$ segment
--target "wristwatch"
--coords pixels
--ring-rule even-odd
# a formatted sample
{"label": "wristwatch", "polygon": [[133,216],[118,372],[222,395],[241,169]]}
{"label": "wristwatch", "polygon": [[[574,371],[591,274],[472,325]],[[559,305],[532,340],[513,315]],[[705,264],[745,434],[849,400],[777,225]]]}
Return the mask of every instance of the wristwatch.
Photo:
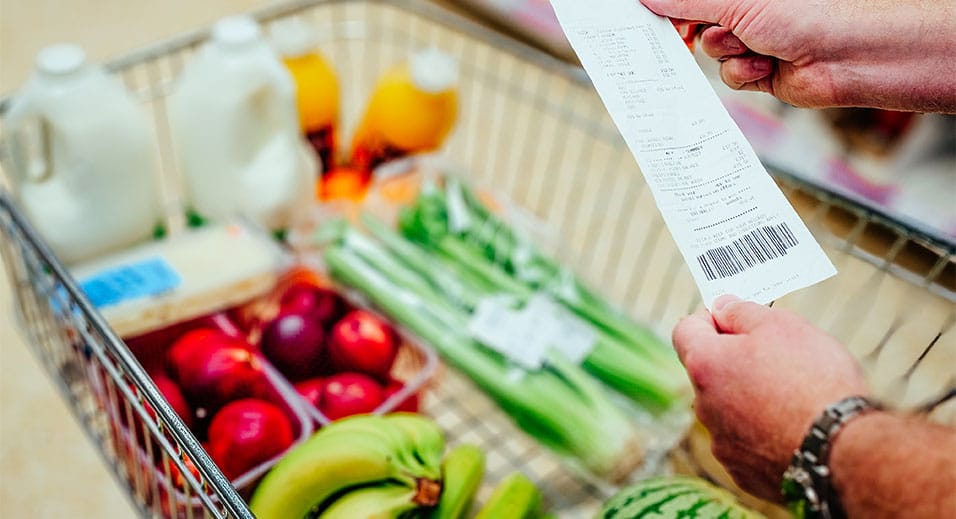
{"label": "wristwatch", "polygon": [[881,409],[879,405],[862,396],[852,396],[827,406],[823,413],[815,420],[800,447],[795,452],[789,466],[783,476],[782,492],[790,512],[798,519],[844,519],[845,514],[832,484],[829,462],[830,449],[832,442],[844,425],[852,419],[870,410]]}

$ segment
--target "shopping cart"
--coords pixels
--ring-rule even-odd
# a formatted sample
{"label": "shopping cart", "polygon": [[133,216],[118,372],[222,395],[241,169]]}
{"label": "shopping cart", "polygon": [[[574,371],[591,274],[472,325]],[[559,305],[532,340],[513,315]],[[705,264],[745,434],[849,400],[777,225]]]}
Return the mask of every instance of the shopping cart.
{"label": "shopping cart", "polygon": [[[434,45],[453,53],[461,60],[461,120],[442,154],[481,184],[492,186],[545,222],[559,239],[553,253],[625,310],[666,337],[678,318],[700,306],[699,294],[626,147],[582,71],[427,2],[412,0],[312,0],[291,2],[254,13],[262,22],[299,15],[317,27],[322,51],[332,60],[345,87],[342,109],[343,135],[350,135],[377,76],[417,48]],[[138,362],[85,297],[67,271],[31,228],[8,194],[0,190],[0,251],[19,305],[18,314],[30,344],[94,444],[143,517],[252,517],[245,503],[165,401]],[[953,244],[940,242],[917,230],[779,171],[772,172],[841,272],[837,277],[777,301],[775,306],[795,309],[843,341],[859,357],[879,396],[891,405],[931,413],[932,419],[956,425],[956,410],[950,401],[956,381],[956,263]],[[607,490],[567,470],[562,462],[516,429],[473,385],[447,369],[428,392],[424,410],[446,429],[450,442],[471,441],[488,452],[488,483],[478,496],[481,501],[491,484],[513,470],[522,470],[540,486],[548,505],[562,517],[589,517],[607,494]],[[162,160],[165,204],[173,232],[181,227],[180,179],[172,157],[165,101],[175,77],[208,33],[198,30],[131,54],[108,64],[153,116]],[[163,478],[145,477],[137,467],[133,448],[158,457],[166,477],[176,470],[185,477],[184,498],[200,505],[182,507],[182,496],[161,489]],[[729,485],[697,443],[689,442],[682,450],[685,465]],[[116,409],[127,424],[141,424],[149,438],[126,443],[114,433]],[[186,470],[186,458],[198,467],[195,473]]]}

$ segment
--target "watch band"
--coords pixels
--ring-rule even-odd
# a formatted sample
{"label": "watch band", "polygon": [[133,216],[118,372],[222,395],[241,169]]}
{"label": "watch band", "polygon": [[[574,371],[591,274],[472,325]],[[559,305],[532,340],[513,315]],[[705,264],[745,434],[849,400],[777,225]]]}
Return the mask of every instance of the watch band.
{"label": "watch band", "polygon": [[879,405],[862,396],[852,396],[827,406],[823,413],[815,420],[799,448],[795,451],[790,465],[784,474],[783,493],[791,511],[797,518],[816,519],[842,519],[846,516],[839,499],[832,485],[829,463],[830,448],[834,439],[847,422],[869,410],[880,409]]}

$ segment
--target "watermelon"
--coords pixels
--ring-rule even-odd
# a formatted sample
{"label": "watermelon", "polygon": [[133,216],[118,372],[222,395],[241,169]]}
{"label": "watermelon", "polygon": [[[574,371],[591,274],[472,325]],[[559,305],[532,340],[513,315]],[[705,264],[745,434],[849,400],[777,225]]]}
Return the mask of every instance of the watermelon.
{"label": "watermelon", "polygon": [[595,519],[763,519],[763,515],[744,507],[728,492],[713,485],[702,479],[685,476],[672,476],[647,479],[621,490],[606,502]]}

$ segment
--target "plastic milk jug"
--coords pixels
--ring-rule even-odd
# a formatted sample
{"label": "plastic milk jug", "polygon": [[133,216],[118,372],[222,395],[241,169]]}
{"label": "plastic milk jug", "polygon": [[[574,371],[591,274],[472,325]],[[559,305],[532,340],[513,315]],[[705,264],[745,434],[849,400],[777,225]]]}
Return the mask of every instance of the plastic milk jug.
{"label": "plastic milk jug", "polygon": [[14,191],[32,224],[63,262],[73,264],[149,239],[160,220],[158,163],[151,128],[141,108],[119,81],[88,61],[82,48],[69,43],[45,47],[37,54],[34,72],[14,99],[5,120],[10,138]]}
{"label": "plastic milk jug", "polygon": [[214,25],[210,39],[185,68],[170,96],[169,111],[174,146],[184,179],[188,208],[203,219],[221,221],[237,216],[245,216],[255,223],[273,230],[287,229],[297,213],[311,197],[317,164],[299,132],[293,80],[275,52],[262,36],[259,25],[249,16],[234,16],[220,20]]}

